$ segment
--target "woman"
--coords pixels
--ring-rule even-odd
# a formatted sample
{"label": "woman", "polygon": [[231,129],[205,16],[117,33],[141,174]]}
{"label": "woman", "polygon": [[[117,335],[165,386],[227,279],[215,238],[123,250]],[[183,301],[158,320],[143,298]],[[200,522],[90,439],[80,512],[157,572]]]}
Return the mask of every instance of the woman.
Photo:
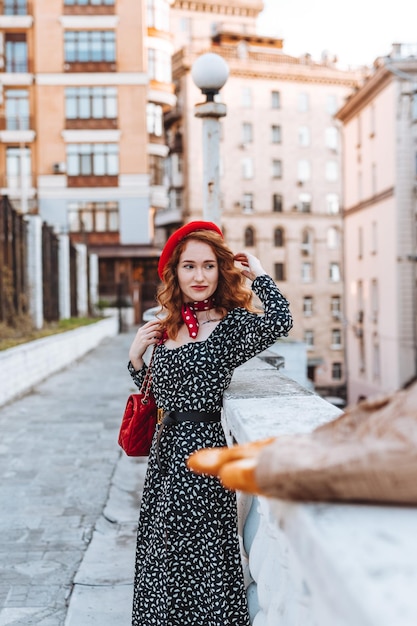
{"label": "woman", "polygon": [[[163,321],[150,321],[139,329],[129,351],[129,370],[136,385],[140,387],[146,370],[142,357],[149,346],[157,344],[154,355],[152,388],[158,406],[165,410],[164,422],[157,428],[149,458],[139,520],[132,625],[139,626],[250,626],[240,558],[235,496],[214,477],[193,474],[186,466],[187,457],[197,449],[225,445],[226,441],[220,421],[223,393],[230,383],[235,368],[265,349],[290,330],[292,323],[288,303],[255,256],[241,253],[235,256],[226,245],[220,229],[212,222],[191,222],[178,230],[168,239],[160,258],[158,270],[163,283],[157,296],[164,313]],[[252,289],[263,303],[264,315],[257,314],[251,303],[252,291],[245,286],[245,277],[253,281]],[[236,260],[244,269],[235,267]]]}

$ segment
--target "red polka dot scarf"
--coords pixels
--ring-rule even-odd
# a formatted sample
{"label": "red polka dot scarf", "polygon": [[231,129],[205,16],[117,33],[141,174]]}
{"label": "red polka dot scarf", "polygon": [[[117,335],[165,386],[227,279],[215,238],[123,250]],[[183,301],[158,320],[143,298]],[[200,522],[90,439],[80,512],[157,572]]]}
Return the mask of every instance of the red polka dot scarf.
{"label": "red polka dot scarf", "polygon": [[209,310],[215,308],[215,304],[213,299],[209,298],[202,301],[197,301],[185,303],[182,307],[181,313],[183,320],[186,325],[188,329],[189,335],[192,338],[196,338],[198,333],[199,325],[198,319],[195,311],[200,311]]}

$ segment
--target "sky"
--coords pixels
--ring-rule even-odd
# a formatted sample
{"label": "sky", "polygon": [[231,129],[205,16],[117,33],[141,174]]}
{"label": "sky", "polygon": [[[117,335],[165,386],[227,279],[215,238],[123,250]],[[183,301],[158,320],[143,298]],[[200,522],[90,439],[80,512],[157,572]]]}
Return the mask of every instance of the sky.
{"label": "sky", "polygon": [[390,3],[379,0],[352,0],[343,3],[337,0],[264,0],[264,10],[258,20],[258,30],[260,34],[284,38],[284,51],[290,55],[299,56],[305,53],[310,53],[315,61],[320,61],[323,50],[338,58],[338,66],[342,68],[366,65],[370,66],[378,56],[389,55],[393,43],[408,43],[417,44],[417,0],[396,0]]}

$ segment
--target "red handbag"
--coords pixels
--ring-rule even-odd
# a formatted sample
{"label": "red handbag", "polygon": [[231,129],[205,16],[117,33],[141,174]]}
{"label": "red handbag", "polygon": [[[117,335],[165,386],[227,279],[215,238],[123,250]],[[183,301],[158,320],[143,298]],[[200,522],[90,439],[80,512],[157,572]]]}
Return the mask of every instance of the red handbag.
{"label": "red handbag", "polygon": [[153,436],[157,420],[157,408],[154,396],[151,391],[152,374],[151,370],[155,346],[154,347],[150,362],[144,379],[139,392],[129,396],[123,416],[118,438],[118,443],[128,456],[148,456],[151,446]]}

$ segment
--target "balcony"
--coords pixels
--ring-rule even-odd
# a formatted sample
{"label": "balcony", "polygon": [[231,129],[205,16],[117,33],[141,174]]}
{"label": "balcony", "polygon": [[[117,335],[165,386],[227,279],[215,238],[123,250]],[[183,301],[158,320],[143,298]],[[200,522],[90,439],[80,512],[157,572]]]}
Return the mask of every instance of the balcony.
{"label": "balcony", "polygon": [[67,118],[65,122],[65,129],[72,130],[97,130],[118,129],[118,120],[115,118],[79,118],[69,119]]}
{"label": "balcony", "polygon": [[108,15],[115,14],[115,1],[111,2],[108,0],[99,4],[90,0],[86,0],[88,1],[84,4],[70,4],[64,2],[63,13],[65,15],[81,15],[85,16],[96,15]]}
{"label": "balcony", "polygon": [[115,61],[75,61],[71,62],[64,62],[64,72],[90,72],[94,73],[105,72],[117,72],[117,65]]}
{"label": "balcony", "polygon": [[32,206],[36,197],[35,178],[35,173],[30,173],[22,176],[18,173],[14,174],[0,174],[0,195],[8,196],[10,200],[12,200],[15,207],[21,207],[22,212],[27,212]]}
{"label": "balcony", "polygon": [[67,175],[67,183],[68,187],[118,187],[118,175],[81,175],[75,176]]}
{"label": "balcony", "polygon": [[32,7],[32,3],[25,0],[0,0],[0,29],[27,29],[31,28],[33,24]]}
{"label": "balcony", "polygon": [[27,116],[2,116],[0,119],[0,142],[5,143],[12,143],[25,144],[33,142],[35,139],[35,132],[33,129],[33,121],[31,117]]}

